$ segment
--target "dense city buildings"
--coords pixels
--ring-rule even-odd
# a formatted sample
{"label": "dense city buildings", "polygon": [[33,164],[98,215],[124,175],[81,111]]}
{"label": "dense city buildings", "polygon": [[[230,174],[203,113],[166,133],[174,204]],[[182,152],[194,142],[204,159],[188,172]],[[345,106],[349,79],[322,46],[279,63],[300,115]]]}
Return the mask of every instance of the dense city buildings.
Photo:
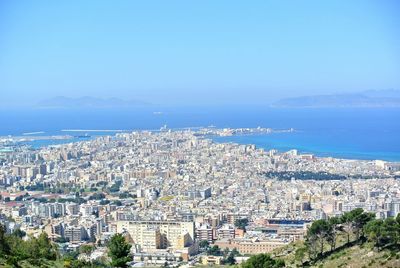
{"label": "dense city buildings", "polygon": [[217,246],[222,250],[236,250],[242,254],[252,254],[268,252],[303,238],[310,223],[316,220],[337,216],[357,208],[374,213],[378,219],[396,216],[400,211],[400,164],[381,161],[350,160],[301,154],[296,150],[281,152],[274,150],[266,151],[255,146],[213,142],[209,137],[213,135],[250,135],[254,133],[269,133],[275,130],[265,128],[249,129],[210,129],[174,131],[169,130],[132,132],[100,137],[92,140],[35,149],[22,146],[7,147],[5,141],[0,154],[0,223],[5,225],[8,232],[20,229],[34,236],[44,231],[65,250],[74,250],[82,244],[92,243],[98,246],[89,258],[96,259],[106,254],[103,246],[114,233],[121,233],[132,245],[133,261],[151,265],[187,261],[202,263],[220,263],[218,256],[206,256],[201,249],[201,242]]}

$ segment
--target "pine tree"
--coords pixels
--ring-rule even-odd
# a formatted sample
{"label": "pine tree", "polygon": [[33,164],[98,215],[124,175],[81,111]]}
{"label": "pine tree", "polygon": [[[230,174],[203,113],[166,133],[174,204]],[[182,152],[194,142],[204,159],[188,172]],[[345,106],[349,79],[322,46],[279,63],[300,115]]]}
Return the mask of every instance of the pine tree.
{"label": "pine tree", "polygon": [[114,267],[127,267],[126,263],[131,259],[129,256],[131,245],[126,242],[124,237],[120,234],[115,234],[111,239],[108,244],[109,253],[108,254],[110,258],[111,256],[111,266]]}

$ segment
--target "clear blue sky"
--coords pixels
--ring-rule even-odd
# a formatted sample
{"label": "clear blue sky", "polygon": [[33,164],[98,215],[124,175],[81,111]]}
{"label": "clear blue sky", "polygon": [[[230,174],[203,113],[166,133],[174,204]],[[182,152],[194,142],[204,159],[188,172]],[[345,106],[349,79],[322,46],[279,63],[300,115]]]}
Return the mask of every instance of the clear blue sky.
{"label": "clear blue sky", "polygon": [[327,1],[163,1],[77,1],[10,1],[0,1],[0,105],[28,104],[42,99],[60,95],[74,97],[85,96],[130,98],[157,103],[264,103],[281,97],[376,89],[400,89],[400,1],[377,0]]}

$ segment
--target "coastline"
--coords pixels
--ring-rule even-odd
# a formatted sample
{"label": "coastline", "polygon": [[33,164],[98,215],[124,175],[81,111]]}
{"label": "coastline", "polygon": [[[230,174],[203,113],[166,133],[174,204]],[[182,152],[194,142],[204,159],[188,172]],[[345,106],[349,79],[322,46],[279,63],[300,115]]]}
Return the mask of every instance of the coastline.
{"label": "coastline", "polygon": [[[303,132],[292,128],[287,129],[257,128],[206,128],[202,128],[198,127],[196,131],[199,135],[211,140],[215,143],[233,143],[243,145],[254,145],[267,151],[272,150],[276,150],[281,153],[296,149],[301,154],[311,154],[321,158],[332,158],[350,160],[363,160],[367,161],[380,160],[390,162],[400,162],[400,152],[371,152],[351,150],[346,150],[327,148],[315,146],[310,146],[310,144],[292,144],[288,139],[288,135],[292,135],[296,133],[301,133]],[[0,140],[14,139],[15,143],[11,146],[29,146],[35,149],[39,149],[50,146],[59,146],[65,144],[75,143],[89,141],[100,137],[109,136],[115,137],[116,134],[147,131],[151,132],[170,131],[179,131],[191,129],[187,127],[183,128],[140,130],[69,130],[72,132],[91,132],[90,136],[86,137],[66,135],[65,133],[69,131],[64,129],[59,131],[61,135],[41,136],[1,136]],[[3,148],[11,147],[3,144]],[[224,133],[230,133],[226,136]]]}
{"label": "coastline", "polygon": [[340,159],[355,160],[367,160],[371,161],[375,160],[379,160],[391,162],[400,162],[400,152],[372,152],[352,150],[331,149],[321,146],[310,146],[310,144],[305,144],[303,145],[299,144],[295,145],[283,139],[275,139],[271,141],[270,136],[266,135],[253,135],[248,135],[224,136],[225,137],[217,136],[211,137],[212,141],[218,143],[233,143],[243,145],[254,145],[258,148],[261,148],[265,150],[277,150],[280,152],[286,152],[292,150],[296,150],[302,154],[312,154],[318,157],[328,158],[329,157]]}

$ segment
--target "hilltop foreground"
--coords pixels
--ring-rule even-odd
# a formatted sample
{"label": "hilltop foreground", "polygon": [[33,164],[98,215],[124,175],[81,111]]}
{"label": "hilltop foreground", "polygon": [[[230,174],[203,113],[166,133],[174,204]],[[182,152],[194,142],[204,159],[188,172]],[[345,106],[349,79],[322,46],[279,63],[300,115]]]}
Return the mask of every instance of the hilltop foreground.
{"label": "hilltop foreground", "polygon": [[369,243],[359,245],[359,244],[339,250],[332,254],[323,258],[308,266],[302,265],[299,260],[299,256],[296,256],[296,250],[300,249],[305,244],[301,243],[296,243],[288,246],[275,252],[279,257],[285,261],[285,267],[322,267],[327,268],[348,267],[355,268],[378,267],[400,267],[400,253],[393,250],[386,249],[379,251],[373,248],[373,244]]}

